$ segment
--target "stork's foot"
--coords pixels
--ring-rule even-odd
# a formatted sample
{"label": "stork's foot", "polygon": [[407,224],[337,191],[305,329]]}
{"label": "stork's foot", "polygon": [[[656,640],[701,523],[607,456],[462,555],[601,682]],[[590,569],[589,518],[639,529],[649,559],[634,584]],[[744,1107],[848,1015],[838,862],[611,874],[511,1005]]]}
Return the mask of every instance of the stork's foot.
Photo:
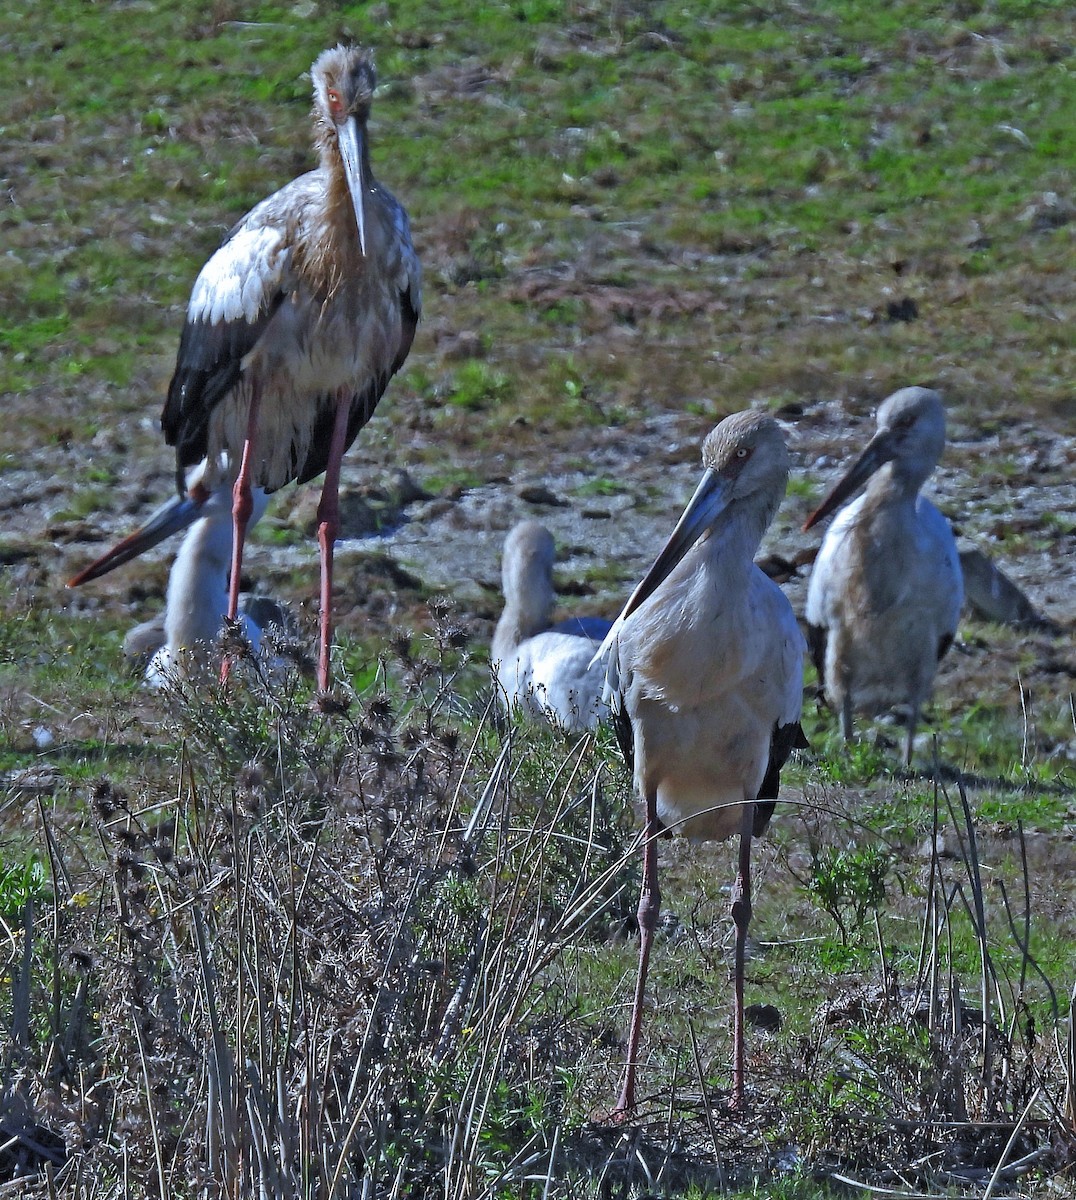
{"label": "stork's foot", "polygon": [[326,716],[341,715],[348,711],[352,703],[352,699],[341,687],[318,690],[310,706],[316,711]]}
{"label": "stork's foot", "polygon": [[725,1112],[729,1118],[734,1119],[741,1120],[745,1119],[751,1115],[752,1109],[750,1103],[743,1097],[738,1097],[734,1094],[730,1094],[724,1106]]}
{"label": "stork's foot", "polygon": [[598,1109],[591,1112],[589,1119],[593,1125],[609,1127],[618,1127],[626,1125],[635,1118],[635,1105],[627,1106],[622,1096],[611,1109]]}

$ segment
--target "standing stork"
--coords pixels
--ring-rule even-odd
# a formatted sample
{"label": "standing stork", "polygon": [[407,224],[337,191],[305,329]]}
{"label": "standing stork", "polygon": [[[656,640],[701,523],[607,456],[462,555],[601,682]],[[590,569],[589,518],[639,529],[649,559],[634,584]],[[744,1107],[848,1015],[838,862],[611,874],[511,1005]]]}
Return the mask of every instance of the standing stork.
{"label": "standing stork", "polygon": [[842,510],[827,531],[814,564],[808,588],[806,615],[811,653],[828,703],[840,713],[844,740],[851,740],[853,710],[872,714],[899,703],[909,708],[904,760],[910,765],[919,711],[931,694],[937,664],[953,642],[963,601],[963,580],[957,547],[947,520],[919,491],[941,458],[945,441],[945,414],[939,394],[923,387],[907,387],[891,395],[877,410],[877,433],[803,527],[808,531],[866,483],[865,493]]}
{"label": "standing stork", "polygon": [[530,717],[542,719],[572,734],[593,730],[609,710],[603,699],[604,671],[593,655],[612,623],[600,618],[573,618],[553,625],[552,617],[555,600],[552,575],[555,554],[553,537],[545,526],[536,521],[522,521],[513,528],[506,539],[502,559],[502,583],[506,603],[493,635],[491,658],[496,687],[507,712],[518,709]]}
{"label": "standing stork", "polygon": [[657,837],[665,831],[694,838],[722,840],[739,831],[738,871],[731,906],[735,929],[732,1105],[742,1108],[744,1095],[744,1035],[743,994],[746,935],[751,910],[750,841],[766,829],[778,794],[779,772],[793,748],[807,746],[800,724],[804,641],[786,596],[752,561],[784,494],[790,465],[786,442],[777,421],[765,412],[749,411],[728,416],[705,438],[702,451],[704,475],[679,522],[647,575],[634,590],[598,653],[608,653],[608,680],[616,732],[645,810],[643,877],[639,908],[640,954],[623,1083],[613,1115],[622,1118],[633,1111],[647,965],[661,904],[657,873]]}
{"label": "standing stork", "polygon": [[252,487],[271,492],[292,481],[303,483],[326,473],[317,517],[321,562],[318,686],[323,696],[329,688],[333,547],[339,526],[338,494],[341,460],[409,353],[421,309],[421,274],[405,210],[371,172],[366,128],[375,86],[374,64],[367,50],[343,45],[324,51],[312,65],[314,130],[321,164],[260,202],[236,225],[201,270],[194,284],[162,419],[166,442],[175,447],[178,491],[185,497],[188,469],[202,463],[206,494],[231,485],[234,532],[227,616],[236,617],[243,546],[253,507]]}

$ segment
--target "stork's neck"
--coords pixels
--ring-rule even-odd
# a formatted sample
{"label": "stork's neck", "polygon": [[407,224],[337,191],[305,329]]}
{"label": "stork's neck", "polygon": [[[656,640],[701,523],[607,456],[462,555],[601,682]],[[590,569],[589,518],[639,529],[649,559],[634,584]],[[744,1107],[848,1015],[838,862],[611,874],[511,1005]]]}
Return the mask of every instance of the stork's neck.
{"label": "stork's neck", "polygon": [[194,523],[184,539],[169,575],[165,626],[168,646],[174,651],[216,638],[227,610],[227,584],[231,553],[232,531],[230,513],[216,511]]}
{"label": "stork's neck", "polygon": [[525,640],[548,629],[551,625],[555,599],[551,580],[533,571],[530,576],[514,580],[505,588],[506,604],[495,630],[492,649],[494,658],[498,659],[514,650]]}
{"label": "stork's neck", "polygon": [[[316,141],[320,157],[320,176],[325,182],[324,188],[314,201],[305,235],[293,247],[293,259],[296,270],[314,294],[325,298],[334,296],[346,282],[363,276],[364,261],[360,246],[356,216],[335,129],[321,123]],[[360,139],[365,206],[376,187],[371,171],[364,139]],[[367,207],[366,235],[369,243],[378,236]]]}
{"label": "stork's neck", "polygon": [[895,459],[881,467],[870,479],[865,490],[873,508],[881,503],[914,505],[922,487],[933,470],[934,464]]}
{"label": "stork's neck", "polygon": [[708,541],[709,553],[726,561],[738,560],[749,563],[753,561],[766,530],[777,506],[767,506],[760,503],[758,497],[732,502],[715,525]]}

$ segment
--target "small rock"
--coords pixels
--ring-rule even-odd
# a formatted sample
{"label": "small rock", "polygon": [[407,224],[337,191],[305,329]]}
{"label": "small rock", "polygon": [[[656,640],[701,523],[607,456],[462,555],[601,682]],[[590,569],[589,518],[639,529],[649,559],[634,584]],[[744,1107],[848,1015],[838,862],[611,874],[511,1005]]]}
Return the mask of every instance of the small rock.
{"label": "small rock", "polygon": [[885,311],[886,319],[891,322],[911,322],[918,318],[919,313],[918,306],[915,300],[909,297],[904,297],[895,301],[890,301],[886,304]]}
{"label": "small rock", "polygon": [[0,783],[12,791],[50,793],[54,792],[64,783],[64,777],[59,768],[52,764],[42,764],[26,768],[18,769],[0,774]]}
{"label": "small rock", "polygon": [[44,529],[44,537],[52,542],[64,544],[100,541],[100,530],[94,525],[87,521],[72,521],[59,523],[49,523]]}
{"label": "small rock", "polygon": [[545,485],[537,484],[523,484],[516,490],[519,498],[530,504],[560,507],[565,507],[567,502],[558,497]]}
{"label": "small rock", "polygon": [[680,922],[676,913],[667,909],[661,913],[659,920],[659,927],[661,932],[668,938],[675,940],[680,932]]}
{"label": "small rock", "polygon": [[779,583],[783,583],[797,576],[797,568],[795,564],[777,554],[769,554],[756,560],[756,565],[771,579]]}
{"label": "small rock", "polygon": [[406,506],[412,503],[432,499],[431,494],[419,485],[407,471],[400,468],[394,468],[390,473],[389,492],[400,507]]}
{"label": "small rock", "polygon": [[746,1023],[756,1028],[771,1032],[775,1032],[781,1028],[782,1022],[782,1016],[778,1008],[772,1004],[755,1003],[745,1006],[744,1017]]}
{"label": "small rock", "polygon": [[484,351],[480,335],[473,331],[462,331],[443,340],[438,347],[439,356],[443,362],[452,362],[463,361],[483,357]]}
{"label": "small rock", "polygon": [[428,524],[447,515],[455,506],[454,501],[446,497],[439,497],[424,503],[412,514],[412,519],[419,524]]}
{"label": "small rock", "polygon": [[[361,538],[377,533],[384,523],[382,515],[367,498],[356,489],[347,488],[341,490],[339,497],[339,539]],[[320,499],[317,489],[308,489],[297,501],[291,515],[292,523],[297,525],[308,538],[316,536],[318,525],[317,509]]]}
{"label": "small rock", "polygon": [[939,832],[932,838],[927,839],[919,846],[918,855],[921,859],[928,861],[936,855],[938,859],[954,859],[960,856],[949,846],[943,834]]}
{"label": "small rock", "polygon": [[1046,232],[1063,227],[1076,217],[1076,206],[1055,192],[1047,191],[1031,203],[1019,218],[1029,223],[1032,231],[1037,233]]}

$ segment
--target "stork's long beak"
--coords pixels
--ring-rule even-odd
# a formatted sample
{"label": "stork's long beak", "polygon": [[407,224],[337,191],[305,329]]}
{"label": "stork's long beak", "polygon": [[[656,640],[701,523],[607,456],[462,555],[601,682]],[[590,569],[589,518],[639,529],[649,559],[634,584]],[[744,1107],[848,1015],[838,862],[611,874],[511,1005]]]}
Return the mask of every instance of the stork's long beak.
{"label": "stork's long beak", "polygon": [[895,457],[895,445],[892,433],[886,430],[878,433],[868,444],[862,453],[819,506],[807,519],[802,528],[806,532],[831,513],[853,494],[879,469]]}
{"label": "stork's long beak", "polygon": [[355,117],[351,117],[337,126],[338,141],[344,166],[345,176],[355,213],[361,253],[366,256],[364,198],[365,188],[363,174],[363,141],[364,133]]}
{"label": "stork's long beak", "polygon": [[174,497],[155,511],[146,524],[125,538],[67,582],[69,587],[75,587],[100,577],[133,559],[171,535],[188,527],[200,516],[209,493],[199,492],[196,496]]}
{"label": "stork's long beak", "polygon": [[731,482],[709,468],[704,471],[701,481],[679,520],[673,532],[645,577],[636,587],[591,662],[601,660],[612,646],[627,618],[649,598],[672,572],[692,547],[711,530],[718,517],[728,506]]}

